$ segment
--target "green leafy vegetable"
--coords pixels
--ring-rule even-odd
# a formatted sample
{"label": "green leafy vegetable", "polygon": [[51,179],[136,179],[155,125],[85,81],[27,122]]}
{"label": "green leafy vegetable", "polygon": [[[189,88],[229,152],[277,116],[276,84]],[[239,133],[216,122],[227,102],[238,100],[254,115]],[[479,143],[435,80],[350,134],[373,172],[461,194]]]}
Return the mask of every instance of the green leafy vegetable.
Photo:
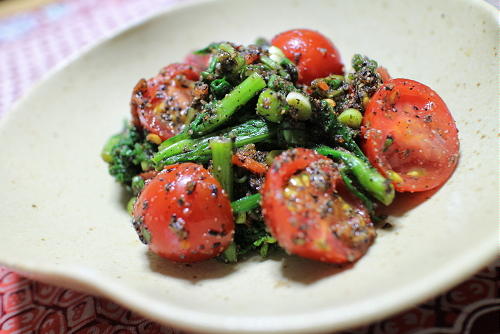
{"label": "green leafy vegetable", "polygon": [[326,146],[320,146],[314,149],[319,153],[324,155],[328,155],[335,159],[340,160],[345,164],[348,170],[356,179],[363,188],[375,198],[387,206],[393,201],[395,194],[394,188],[390,180],[385,178],[373,167],[361,159],[347,152],[339,150],[335,150]]}
{"label": "green leafy vegetable", "polygon": [[240,213],[250,211],[256,208],[260,205],[261,197],[262,196],[258,193],[256,194],[250,195],[237,200],[232,202],[231,205],[234,213]]}
{"label": "green leafy vegetable", "polygon": [[209,141],[217,137],[234,138],[234,146],[237,148],[253,143],[258,143],[273,140],[276,136],[276,129],[264,121],[257,119],[253,119],[239,125],[196,139],[185,139],[177,142],[170,146],[167,146],[152,158],[152,162],[156,164],[157,169],[170,164],[189,161],[194,162],[207,162],[211,155],[211,150]]}
{"label": "green leafy vegetable", "polygon": [[143,132],[132,125],[128,125],[123,132],[112,137],[106,144],[104,150],[106,153],[104,159],[109,165],[109,173],[120,183],[125,185],[130,189],[133,177],[150,168],[150,159],[156,150],[156,145],[147,141]]}
{"label": "green leafy vegetable", "polygon": [[233,166],[231,161],[233,153],[233,143],[231,139],[223,137],[217,137],[210,140],[210,146],[212,153],[212,158],[213,166],[212,173],[214,176],[220,183],[222,187],[225,191],[229,199],[231,199],[233,194]]}
{"label": "green leafy vegetable", "polygon": [[266,87],[266,82],[259,74],[253,73],[236,87],[221,100],[212,102],[214,103],[206,106],[210,110],[200,114],[193,120],[193,121],[188,128],[188,132],[195,136],[201,136],[209,133],[225,124],[234,113],[264,88]]}

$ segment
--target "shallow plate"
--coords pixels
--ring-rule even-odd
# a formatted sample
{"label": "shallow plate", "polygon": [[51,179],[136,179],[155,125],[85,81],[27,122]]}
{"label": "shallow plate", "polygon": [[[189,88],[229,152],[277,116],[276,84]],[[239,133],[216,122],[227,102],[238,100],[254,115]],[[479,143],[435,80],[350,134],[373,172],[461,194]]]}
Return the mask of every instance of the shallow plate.
{"label": "shallow plate", "polygon": [[[30,93],[2,121],[0,127],[0,237],[0,263],[28,273],[38,279],[103,295],[160,322],[189,329],[218,333],[231,332],[304,332],[337,330],[375,320],[416,304],[463,280],[495,257],[498,237],[497,126],[497,31],[496,12],[483,2],[462,0],[426,1],[309,1],[223,1],[181,5],[103,43],[54,74]],[[152,76],[161,67],[214,40],[230,40],[247,43],[259,36],[272,37],[275,33],[297,26],[318,29],[334,40],[346,60],[355,52],[367,53],[388,68],[392,76],[413,78],[429,85],[439,92],[452,111],[460,129],[461,159],[453,178],[429,200],[421,202],[423,196],[405,199],[390,219],[395,227],[389,231],[380,231],[378,239],[366,256],[350,268],[342,269],[282,255],[263,261],[255,258],[233,266],[211,261],[190,266],[172,264],[148,253],[135,234],[123,206],[125,199],[118,185],[112,180],[99,156],[101,147],[109,135],[121,129],[122,121],[128,117],[128,103],[132,88],[139,78]]]}

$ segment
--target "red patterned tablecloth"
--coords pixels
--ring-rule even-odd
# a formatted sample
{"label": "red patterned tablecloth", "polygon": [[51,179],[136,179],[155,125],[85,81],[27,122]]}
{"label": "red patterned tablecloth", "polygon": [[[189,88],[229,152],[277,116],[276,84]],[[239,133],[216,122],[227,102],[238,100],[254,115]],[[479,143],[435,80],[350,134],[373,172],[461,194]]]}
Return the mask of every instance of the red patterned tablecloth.
{"label": "red patterned tablecloth", "polygon": [[[53,3],[32,11],[0,19],[0,118],[13,102],[50,69],[85,46],[109,35],[134,21],[139,20],[180,0],[67,0]],[[119,333],[184,333],[179,330],[161,326],[105,299],[30,280],[0,265],[0,334],[29,333],[76,333],[80,334]],[[462,284],[426,303],[393,317],[365,327],[344,332],[344,334],[389,334],[410,333],[415,334],[462,333],[493,334],[500,333],[500,262],[499,260]]]}

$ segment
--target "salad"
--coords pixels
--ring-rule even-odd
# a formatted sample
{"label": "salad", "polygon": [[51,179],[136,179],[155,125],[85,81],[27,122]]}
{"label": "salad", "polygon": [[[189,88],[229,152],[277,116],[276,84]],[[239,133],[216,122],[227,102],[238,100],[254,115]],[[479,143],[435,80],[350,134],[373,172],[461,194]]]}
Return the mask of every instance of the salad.
{"label": "salad", "polygon": [[309,259],[338,264],[354,262],[364,255],[376,237],[376,225],[384,220],[377,209],[391,204],[397,192],[421,192],[443,185],[456,167],[459,155],[458,131],[446,104],[431,88],[410,79],[392,79],[387,70],[368,57],[357,54],[351,60],[351,69],[346,72],[340,54],[332,42],[319,32],[306,29],[295,29],[278,34],[270,42],[260,38],[253,45],[244,46],[229,42],[216,42],[187,56],[184,62],[167,65],[153,78],[140,80],[133,89],[131,101],[131,119],[122,132],[111,137],[103,148],[102,157],[108,164],[110,174],[132,194],[128,207],[138,237],[152,252],[176,262],[194,262],[216,257],[226,262],[235,262],[256,251],[264,257],[276,248]]}

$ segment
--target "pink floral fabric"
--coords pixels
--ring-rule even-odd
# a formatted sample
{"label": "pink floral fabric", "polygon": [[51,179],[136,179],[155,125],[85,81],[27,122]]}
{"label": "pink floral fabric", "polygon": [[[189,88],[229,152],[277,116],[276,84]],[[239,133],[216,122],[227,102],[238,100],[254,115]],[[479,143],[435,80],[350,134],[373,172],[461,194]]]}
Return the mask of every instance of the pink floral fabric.
{"label": "pink floral fabric", "polygon": [[110,301],[38,282],[29,280],[5,268],[0,266],[0,333],[5,334],[31,333],[50,334],[76,333],[81,334],[132,334],[181,333],[181,331],[163,327],[131,312]]}
{"label": "pink floral fabric", "polygon": [[[82,48],[107,36],[119,29],[171,5],[181,0],[64,0],[47,5],[36,10],[0,19],[0,117],[7,112],[8,108],[35,82],[55,66]],[[30,280],[0,265],[0,334],[49,333],[53,334],[64,333],[92,334],[161,333],[179,334],[185,332],[155,323],[105,299]],[[450,334],[469,333],[487,334],[500,333],[500,262],[499,260],[470,279],[444,294],[426,303],[393,317],[364,327],[343,332],[343,334],[431,334],[446,333]]]}
{"label": "pink floral fabric", "polygon": [[37,10],[0,19],[0,117],[16,99],[20,97],[30,86],[55,66],[84,47],[101,39],[130,24],[153,14],[182,0],[67,0],[52,3]]}
{"label": "pink floral fabric", "polygon": [[[26,334],[30,333],[51,334],[75,333],[82,334],[155,334],[159,333],[178,334],[187,334],[187,332],[157,324],[106,299],[88,295],[28,279],[0,265],[0,334]],[[500,334],[500,300],[498,291],[500,280],[500,260],[499,260],[460,285],[426,303],[395,316],[367,326],[342,332],[343,334]]]}

